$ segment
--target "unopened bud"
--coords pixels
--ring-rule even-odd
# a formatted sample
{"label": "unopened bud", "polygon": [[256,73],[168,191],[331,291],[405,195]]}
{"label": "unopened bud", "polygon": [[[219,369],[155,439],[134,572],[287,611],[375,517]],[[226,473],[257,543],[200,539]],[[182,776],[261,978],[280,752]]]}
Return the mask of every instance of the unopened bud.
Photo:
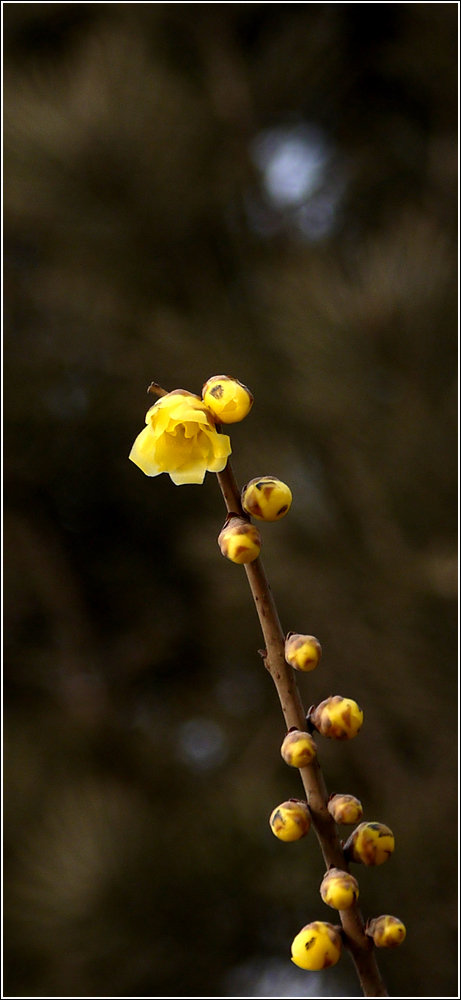
{"label": "unopened bud", "polygon": [[208,379],[202,390],[202,397],[203,401],[217,421],[224,423],[230,423],[239,422],[247,416],[253,404],[253,395],[247,387],[237,380],[225,375],[223,376],[214,376]]}
{"label": "unopened bud", "polygon": [[281,755],[285,762],[292,767],[301,768],[310,764],[315,757],[317,752],[317,748],[314,739],[309,733],[298,730],[291,730],[284,738],[281,748]]}
{"label": "unopened bud", "polygon": [[323,879],[320,888],[320,893],[323,901],[328,905],[338,910],[343,910],[350,909],[358,898],[359,894],[359,888],[357,880],[349,873],[337,868],[331,868],[326,874]]}
{"label": "unopened bud", "polygon": [[260,520],[272,522],[280,519],[288,513],[292,502],[292,494],[290,488],[278,478],[268,476],[253,479],[243,488],[241,499],[243,509],[249,514]]}
{"label": "unopened bud", "polygon": [[258,529],[243,518],[233,515],[225,524],[218,537],[218,544],[223,555],[235,563],[241,564],[254,561],[259,556],[261,547],[261,538]]}
{"label": "unopened bud", "polygon": [[306,802],[301,800],[291,799],[282,803],[272,811],[269,821],[272,831],[277,838],[286,842],[292,842],[300,839],[308,833],[311,823],[311,816]]}
{"label": "unopened bud", "polygon": [[309,721],[323,736],[338,740],[348,740],[354,738],[360,730],[363,722],[363,712],[354,700],[336,695],[326,699],[309,713]]}
{"label": "unopened bud", "polygon": [[371,937],[376,947],[394,948],[398,946],[405,940],[406,934],[406,928],[402,921],[397,917],[390,915],[382,915],[368,921],[364,932]]}
{"label": "unopened bud", "polygon": [[327,807],[330,813],[337,824],[355,824],[362,818],[363,812],[363,808],[361,803],[358,798],[350,794],[335,794],[330,797]]}
{"label": "unopened bud", "polygon": [[295,633],[288,633],[285,642],[285,658],[287,663],[295,669],[305,672],[314,670],[317,666],[321,658],[322,650],[320,643],[314,636]]}
{"label": "unopened bud", "polygon": [[300,968],[311,971],[318,971],[336,964],[340,958],[342,947],[342,941],[338,929],[328,922],[315,921],[304,926],[294,939],[291,946],[292,960]]}
{"label": "unopened bud", "polygon": [[395,843],[394,835],[388,826],[378,822],[362,822],[352,833],[344,846],[345,857],[351,860],[369,866],[380,865],[386,861],[394,851]]}

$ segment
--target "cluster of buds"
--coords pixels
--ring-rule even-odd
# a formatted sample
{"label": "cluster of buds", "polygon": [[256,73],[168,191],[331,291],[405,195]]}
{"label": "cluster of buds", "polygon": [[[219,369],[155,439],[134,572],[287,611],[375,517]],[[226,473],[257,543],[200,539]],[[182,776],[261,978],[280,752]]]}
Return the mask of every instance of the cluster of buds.
{"label": "cluster of buds", "polygon": [[[218,544],[223,556],[235,563],[240,564],[252,562],[258,558],[261,548],[261,534],[251,522],[251,516],[260,521],[271,522],[278,521],[288,513],[292,502],[292,494],[289,486],[274,476],[263,476],[252,479],[241,491],[241,512],[229,514],[218,537]],[[202,400],[214,420],[220,423],[233,423],[243,420],[249,413],[253,404],[253,396],[249,389],[238,380],[225,376],[212,376],[204,385],[202,391]]]}
{"label": "cluster of buds", "polygon": [[[352,794],[336,794],[330,796],[327,805],[328,811],[336,824],[358,825],[343,846],[344,868],[332,867],[325,873],[320,886],[320,895],[325,904],[341,912],[349,910],[356,906],[359,895],[359,882],[348,870],[348,862],[355,862],[370,866],[382,865],[394,851],[394,837],[389,827],[377,822],[360,822],[363,815],[362,803]],[[351,740],[357,736],[363,724],[363,711],[353,699],[334,694],[310,708],[306,720],[306,731],[292,729],[286,734],[281,747],[282,758],[289,766],[301,768],[311,766],[317,755],[317,747],[313,737],[314,732],[329,739],[340,741]],[[342,928],[323,921],[314,921],[301,929],[292,942],[292,961],[302,969],[317,971],[335,964],[340,958],[342,942]],[[319,641],[313,636],[289,632],[285,642],[285,660],[295,670],[306,672],[316,669],[322,652]],[[367,922],[366,933],[373,941],[376,947],[394,947],[403,942],[406,932],[403,923],[396,917],[385,915]],[[273,819],[290,803],[285,803],[271,814],[270,824],[274,834],[284,841],[298,839],[305,834],[285,835],[279,819],[277,829]],[[308,808],[303,802],[303,817]]]}
{"label": "cluster of buds", "polygon": [[[223,375],[208,378],[199,396],[182,389],[166,392],[153,382],[148,390],[161,398],[146,413],[146,425],[136,438],[129,457],[148,477],[167,473],[175,485],[201,484],[207,472],[223,473],[232,450],[230,440],[220,426],[244,420],[252,408],[253,396],[249,389],[236,379]],[[362,822],[363,810],[360,801],[351,794],[336,794],[329,797],[326,808],[335,824],[358,824],[342,847],[345,867],[330,867],[321,881],[320,892],[322,902],[343,914],[356,907],[359,894],[358,880],[347,870],[350,861],[374,867],[383,864],[394,851],[394,835],[388,827],[378,822]],[[233,510],[225,493],[228,515],[218,538],[218,545],[224,557],[237,564],[248,564],[258,559],[261,548],[261,534],[251,520],[274,522],[283,518],[291,509],[292,495],[289,486],[274,476],[266,475],[249,480],[239,496],[232,487]],[[309,709],[304,729],[290,728],[283,741],[280,752],[286,764],[293,768],[318,770],[317,749],[313,733],[337,741],[347,741],[357,737],[363,723],[363,711],[353,699],[333,694]],[[336,964],[340,958],[344,934],[341,927],[324,921],[314,921],[304,926],[292,941],[292,961],[303,969],[316,971]],[[281,842],[297,842],[309,832],[313,820],[307,801],[291,798],[272,809],[269,821],[272,832]],[[284,655],[288,667],[307,674],[318,666],[323,653],[316,636],[291,632],[285,638]],[[405,927],[397,917],[386,914],[367,921],[365,932],[377,948],[398,946],[405,938]]]}
{"label": "cluster of buds", "polygon": [[[292,500],[291,491],[287,485],[274,477],[265,476],[251,480],[244,488],[241,495],[241,504],[243,515],[233,514],[229,515],[218,537],[218,544],[223,555],[235,563],[251,562],[258,558],[261,547],[261,536],[256,526],[251,523],[250,519],[251,515],[260,521],[273,522],[279,520],[289,511]],[[239,543],[240,537],[244,538],[244,552],[240,547]]]}

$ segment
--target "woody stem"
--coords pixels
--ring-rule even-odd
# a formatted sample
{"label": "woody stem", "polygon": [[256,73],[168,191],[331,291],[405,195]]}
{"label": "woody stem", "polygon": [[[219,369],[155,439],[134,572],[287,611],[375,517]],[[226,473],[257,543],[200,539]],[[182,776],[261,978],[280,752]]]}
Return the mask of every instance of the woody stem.
{"label": "woody stem", "polygon": [[[284,658],[285,636],[282,630],[276,605],[260,558],[244,565],[265,641],[264,662],[274,682],[279,698],[287,729],[294,727],[306,731],[306,715],[299,693],[293,671]],[[314,827],[327,869],[334,866],[348,872],[348,865],[340,842],[338,828],[327,808],[328,792],[317,756],[311,764],[299,769]],[[360,981],[364,996],[388,996],[377,965],[371,939],[365,934],[363,917],[356,903],[352,908],[339,913],[343,930],[343,939],[350,952]],[[240,501],[240,493],[229,461],[225,469],[217,475],[227,512],[245,516]]]}
{"label": "woody stem", "polygon": [[160,398],[168,394],[167,390],[163,389],[159,384],[153,381],[149,385],[147,389],[147,393],[155,395]]}

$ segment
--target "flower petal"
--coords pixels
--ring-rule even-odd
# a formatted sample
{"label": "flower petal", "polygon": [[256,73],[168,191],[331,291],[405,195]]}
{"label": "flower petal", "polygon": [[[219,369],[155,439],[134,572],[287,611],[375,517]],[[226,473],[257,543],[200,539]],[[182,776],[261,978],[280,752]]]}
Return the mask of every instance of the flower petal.
{"label": "flower petal", "polygon": [[159,466],[156,457],[156,438],[150,426],[146,426],[137,437],[133,445],[128,458],[133,462],[148,476],[157,476],[164,470]]}
{"label": "flower petal", "polygon": [[216,436],[223,441],[216,442],[213,453],[208,462],[208,471],[213,472],[219,472],[223,470],[227,464],[227,460],[232,451],[229,436],[220,434]]}
{"label": "flower petal", "polygon": [[170,471],[169,474],[172,481],[175,485],[194,484],[203,484],[203,483],[207,469],[202,465],[200,466],[195,466],[192,468]]}

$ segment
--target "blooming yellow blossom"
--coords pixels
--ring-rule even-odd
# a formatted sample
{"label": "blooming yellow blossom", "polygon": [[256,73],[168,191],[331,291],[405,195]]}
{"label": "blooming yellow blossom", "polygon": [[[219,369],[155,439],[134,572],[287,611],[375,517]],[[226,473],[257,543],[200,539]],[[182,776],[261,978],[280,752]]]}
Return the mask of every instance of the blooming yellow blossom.
{"label": "blooming yellow blossom", "polygon": [[179,389],[163,395],[146,413],[146,426],[136,438],[129,457],[147,476],[155,476],[167,472],[175,485],[190,484],[202,484],[207,471],[218,473],[223,470],[232,451],[229,436],[217,432],[210,412],[199,397],[185,390]]}

